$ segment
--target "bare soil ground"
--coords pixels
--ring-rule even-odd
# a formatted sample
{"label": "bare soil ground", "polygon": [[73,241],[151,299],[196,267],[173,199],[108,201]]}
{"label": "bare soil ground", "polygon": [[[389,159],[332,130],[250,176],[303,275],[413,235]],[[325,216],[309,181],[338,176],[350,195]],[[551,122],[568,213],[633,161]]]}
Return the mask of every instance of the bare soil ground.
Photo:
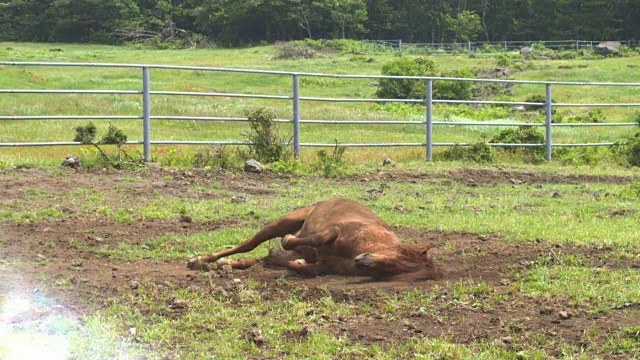
{"label": "bare soil ground", "polygon": [[[635,325],[640,309],[629,308],[604,315],[573,311],[564,299],[542,300],[536,297],[509,297],[513,271],[525,269],[537,258],[557,249],[547,243],[518,244],[501,240],[500,234],[481,236],[468,233],[421,232],[404,228],[397,229],[403,239],[415,242],[427,242],[434,245],[433,254],[445,272],[440,280],[416,283],[372,282],[365,278],[333,276],[303,278],[285,271],[257,266],[245,271],[200,273],[188,270],[185,261],[117,261],[109,257],[96,255],[95,247],[114,247],[126,239],[144,243],[167,234],[192,234],[224,227],[242,227],[242,221],[198,222],[182,222],[178,219],[162,219],[124,224],[105,218],[84,215],[72,201],[59,199],[60,207],[71,216],[62,220],[22,223],[5,220],[0,223],[0,261],[7,265],[0,268],[0,293],[42,288],[42,279],[48,279],[47,291],[78,316],[105,306],[105,300],[132,291],[132,282],[170,283],[175,287],[209,288],[213,282],[233,296],[235,285],[250,279],[259,283],[265,299],[278,299],[293,291],[298,291],[303,299],[315,299],[328,291],[335,300],[351,304],[376,303],[381,290],[393,293],[439,289],[442,296],[434,300],[435,312],[422,312],[417,309],[398,308],[402,321],[389,321],[386,313],[377,307],[366,316],[353,319],[337,317],[328,319],[330,331],[346,336],[354,342],[392,344],[417,336],[444,337],[454,342],[464,344],[480,341],[499,342],[508,348],[514,346],[510,332],[540,334],[582,347],[595,340],[587,338],[586,329],[596,328],[601,335],[596,341],[604,341],[604,336],[622,326]],[[218,196],[215,191],[193,191],[189,185],[196,181],[205,188],[212,181],[222,182],[225,190],[269,196],[272,191],[267,185],[289,186],[289,179],[271,173],[258,177],[240,172],[222,172],[207,176],[191,172],[162,172],[129,173],[96,170],[75,172],[64,170],[63,176],[53,174],[55,170],[26,169],[0,173],[0,204],[8,205],[25,194],[25,190],[65,195],[80,186],[106,192],[108,201],[123,201],[143,203],[156,196],[214,198]],[[630,182],[634,178],[547,175],[485,170],[457,170],[443,176],[449,181],[471,185],[487,185],[516,181],[531,183]],[[491,302],[491,308],[466,304],[454,307],[445,305],[450,296],[451,284],[465,280],[488,284],[505,297]],[[608,249],[565,247],[561,251],[583,255],[592,267],[635,268],[638,262],[622,259],[611,260],[604,256]],[[356,181],[379,176],[394,181],[429,181],[435,177],[428,174],[385,173],[350,179]],[[560,355],[556,343],[548,349],[552,355]],[[143,178],[138,182],[123,181],[124,176]],[[73,286],[55,286],[62,279],[70,281]],[[169,316],[182,316],[174,311]]]}

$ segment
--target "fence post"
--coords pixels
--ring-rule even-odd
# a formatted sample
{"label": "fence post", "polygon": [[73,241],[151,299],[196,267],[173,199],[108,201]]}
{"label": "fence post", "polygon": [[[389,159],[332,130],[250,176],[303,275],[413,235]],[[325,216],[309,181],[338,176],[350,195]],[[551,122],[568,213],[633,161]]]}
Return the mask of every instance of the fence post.
{"label": "fence post", "polygon": [[471,56],[472,54],[472,46],[470,40],[468,43],[468,55]]}
{"label": "fence post", "polygon": [[545,106],[546,120],[546,159],[551,161],[552,157],[552,93],[551,84],[546,84],[546,102]]}
{"label": "fence post", "polygon": [[432,126],[433,88],[433,80],[429,78],[426,82],[426,162],[432,162]]}
{"label": "fence post", "polygon": [[299,101],[300,103],[299,94],[299,75],[295,74],[297,75],[293,75],[293,131],[293,135],[294,155],[299,161],[300,157],[300,124]]}
{"label": "fence post", "polygon": [[398,42],[398,47],[400,52],[402,52],[402,42],[401,38]]}
{"label": "fence post", "polygon": [[147,67],[143,67],[143,160],[148,163],[151,159],[150,150],[150,87],[149,70]]}

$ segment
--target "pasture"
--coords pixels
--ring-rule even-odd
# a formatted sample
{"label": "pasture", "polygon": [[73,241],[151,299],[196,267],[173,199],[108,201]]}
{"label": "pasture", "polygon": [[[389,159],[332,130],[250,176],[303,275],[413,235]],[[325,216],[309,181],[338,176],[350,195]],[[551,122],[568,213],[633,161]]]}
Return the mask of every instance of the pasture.
{"label": "pasture", "polygon": [[[323,176],[313,169],[315,150],[303,149],[301,168],[284,174],[271,168],[259,175],[237,169],[193,168],[191,157],[199,148],[162,146],[151,149],[162,169],[117,170],[96,166],[75,170],[58,166],[66,155],[72,152],[91,164],[99,155],[88,147],[0,148],[0,358],[142,359],[263,358],[578,359],[637,357],[640,347],[640,181],[637,169],[622,167],[606,156],[598,166],[562,166],[558,160],[533,166],[505,153],[489,166],[440,161],[424,163],[424,149],[348,149],[339,175]],[[189,258],[230,248],[248,238],[266,224],[299,207],[335,197],[360,201],[393,227],[405,243],[432,245],[431,253],[444,274],[438,280],[413,282],[372,281],[361,277],[326,276],[310,278],[258,265],[244,271],[221,268],[206,272],[186,269]],[[373,74],[393,55],[361,55],[330,53],[321,58],[292,61],[271,61],[272,47],[183,51],[145,51],[104,46],[2,43],[0,57],[8,61],[64,61],[142,63]],[[124,69],[113,72],[93,69],[0,67],[0,88],[140,89],[139,74]],[[0,115],[122,115],[139,114],[140,99],[123,96],[54,96],[1,94]],[[639,82],[636,57],[593,61],[536,61],[531,69],[513,74],[515,79]],[[276,80],[246,75],[163,72],[151,73],[154,90],[188,91],[193,90],[290,94],[289,79]],[[158,97],[152,107],[154,115],[237,116],[256,106],[265,106],[283,117],[291,117],[290,103]],[[424,128],[378,126],[325,128],[310,125],[303,129],[303,142],[423,141]],[[303,104],[302,118],[331,119],[422,119],[425,113],[400,106],[390,113],[370,104],[310,103]],[[3,121],[0,142],[71,141],[77,121]],[[245,125],[166,121],[154,121],[155,139],[216,140],[238,139]],[[558,88],[557,95],[562,102],[638,102],[637,88]],[[306,96],[370,97],[375,88],[370,81],[310,80],[300,88]],[[554,134],[559,141],[618,141],[638,130],[629,128],[588,129],[560,128]],[[435,141],[467,141],[492,136],[499,130],[486,127],[434,129]],[[447,57],[437,61],[444,69],[496,67],[494,58]],[[632,108],[606,108],[606,121],[630,121],[635,116]],[[544,89],[521,86],[512,88],[511,97],[520,101]],[[140,137],[140,121],[117,122],[134,140]],[[436,108],[436,119],[470,120],[466,116]],[[257,258],[267,255],[269,244],[263,244],[256,251],[232,258]],[[395,166],[381,166],[383,157],[392,156]]]}
{"label": "pasture", "polygon": [[[4,331],[0,345],[0,354],[55,354],[71,358],[297,358],[301,357],[348,358],[464,358],[633,357],[640,348],[638,321],[640,248],[638,177],[631,172],[580,171],[541,166],[535,169],[512,166],[487,168],[413,164],[394,168],[359,168],[356,174],[336,179],[308,175],[250,174],[239,171],[157,171],[135,172],[102,170],[28,169],[5,170],[0,175],[0,268]],[[393,226],[405,242],[434,245],[433,255],[446,274],[440,280],[411,283],[371,282],[365,278],[333,276],[306,279],[285,271],[256,266],[248,270],[199,272],[186,269],[187,258],[227,248],[252,235],[262,226],[292,209],[332,197],[344,197],[361,201]],[[264,245],[244,258],[264,256],[268,247]]]}
{"label": "pasture", "polygon": [[[293,60],[275,60],[273,46],[238,49],[219,49],[146,51],[108,46],[4,43],[0,47],[0,58],[7,61],[83,62],[161,64],[311,72],[334,74],[379,74],[384,63],[397,59],[393,54],[357,54],[330,52],[311,59]],[[138,69],[42,67],[5,67],[0,67],[0,89],[55,89],[142,90],[141,73]],[[0,99],[0,115],[114,115],[141,115],[141,97],[137,95],[85,95],[1,94]],[[158,91],[191,91],[251,94],[292,95],[291,77],[196,71],[152,70],[151,89]],[[522,80],[640,82],[640,75],[634,70],[638,65],[638,57],[591,60],[532,61],[508,78]],[[279,118],[292,119],[292,105],[290,100],[221,98],[152,95],[151,100],[151,116],[208,116],[243,117],[247,111],[261,106],[274,111]],[[301,141],[319,143],[361,143],[366,142],[425,143],[425,127],[418,125],[328,125],[302,124]],[[425,106],[413,107],[401,104],[383,107],[372,103],[341,103],[302,101],[300,110],[302,119],[329,120],[372,120],[425,121]],[[248,127],[246,123],[162,120],[154,120],[151,127],[152,140],[241,141]],[[87,121],[1,121],[5,130],[0,135],[1,142],[72,141],[74,126],[85,125]],[[372,98],[378,85],[374,79],[342,79],[302,77],[300,81],[300,96],[355,98]],[[509,106],[476,108],[435,104],[434,121],[542,122],[539,113],[520,114],[511,112]],[[554,101],[566,103],[635,103],[639,97],[636,87],[557,86],[553,90]],[[556,143],[590,143],[623,141],[636,131],[630,127],[555,127],[553,136]],[[70,152],[67,147],[4,149],[0,154],[0,166],[55,165]],[[434,126],[433,142],[463,143],[490,139],[505,128],[485,126]],[[521,101],[535,95],[545,95],[544,85],[515,85],[504,88],[483,88],[481,99]],[[494,57],[436,57],[439,68],[444,72],[463,69],[492,70],[498,66]],[[632,122],[637,115],[631,107],[579,108],[557,108],[567,118],[587,115],[591,110],[601,110],[604,118],[600,122]],[[171,147],[156,147],[152,154],[156,160],[173,165],[189,166],[187,158],[198,150],[187,146]],[[424,159],[424,148],[390,148],[383,151],[394,159],[405,161]],[[142,140],[141,120],[119,120],[113,122],[128,134],[130,140]],[[351,150],[345,155],[352,160],[379,162],[381,150],[365,148]],[[107,127],[107,120],[96,120],[96,125],[103,130]],[[303,151],[303,158],[314,159],[315,151]],[[289,124],[282,126],[288,134],[293,132]],[[85,157],[97,156],[88,149]]]}

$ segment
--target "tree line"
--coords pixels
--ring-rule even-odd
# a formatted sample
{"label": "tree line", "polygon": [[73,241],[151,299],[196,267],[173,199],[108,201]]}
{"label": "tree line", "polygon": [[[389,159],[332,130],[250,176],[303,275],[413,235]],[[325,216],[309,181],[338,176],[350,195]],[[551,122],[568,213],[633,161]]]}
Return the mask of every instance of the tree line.
{"label": "tree line", "polygon": [[196,38],[222,46],[234,46],[308,38],[395,39],[411,42],[450,42],[475,40],[492,41],[582,39],[587,40],[634,39],[640,36],[640,7],[637,0],[33,0],[32,0],[0,0],[0,41],[77,42],[86,42],[116,44],[124,42],[185,37]]}

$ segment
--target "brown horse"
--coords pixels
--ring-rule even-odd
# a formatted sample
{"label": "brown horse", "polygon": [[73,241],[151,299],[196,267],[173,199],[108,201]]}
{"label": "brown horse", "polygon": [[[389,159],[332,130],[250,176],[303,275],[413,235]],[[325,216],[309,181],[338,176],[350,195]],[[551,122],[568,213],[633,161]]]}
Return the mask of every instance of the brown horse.
{"label": "brown horse", "polygon": [[[360,275],[401,280],[435,279],[438,274],[435,263],[427,253],[430,247],[422,247],[401,242],[390,226],[373,213],[369,208],[355,201],[343,199],[332,199],[296,210],[261,229],[255,236],[231,249],[191,259],[187,266],[192,269],[207,268],[208,264],[230,255],[238,253],[249,252],[265,241],[282,236],[282,250],[273,252],[262,260],[265,264],[280,266],[306,276],[317,276],[325,274]],[[245,260],[233,261],[224,259],[232,268],[241,269],[247,268],[255,264],[257,260]]]}

